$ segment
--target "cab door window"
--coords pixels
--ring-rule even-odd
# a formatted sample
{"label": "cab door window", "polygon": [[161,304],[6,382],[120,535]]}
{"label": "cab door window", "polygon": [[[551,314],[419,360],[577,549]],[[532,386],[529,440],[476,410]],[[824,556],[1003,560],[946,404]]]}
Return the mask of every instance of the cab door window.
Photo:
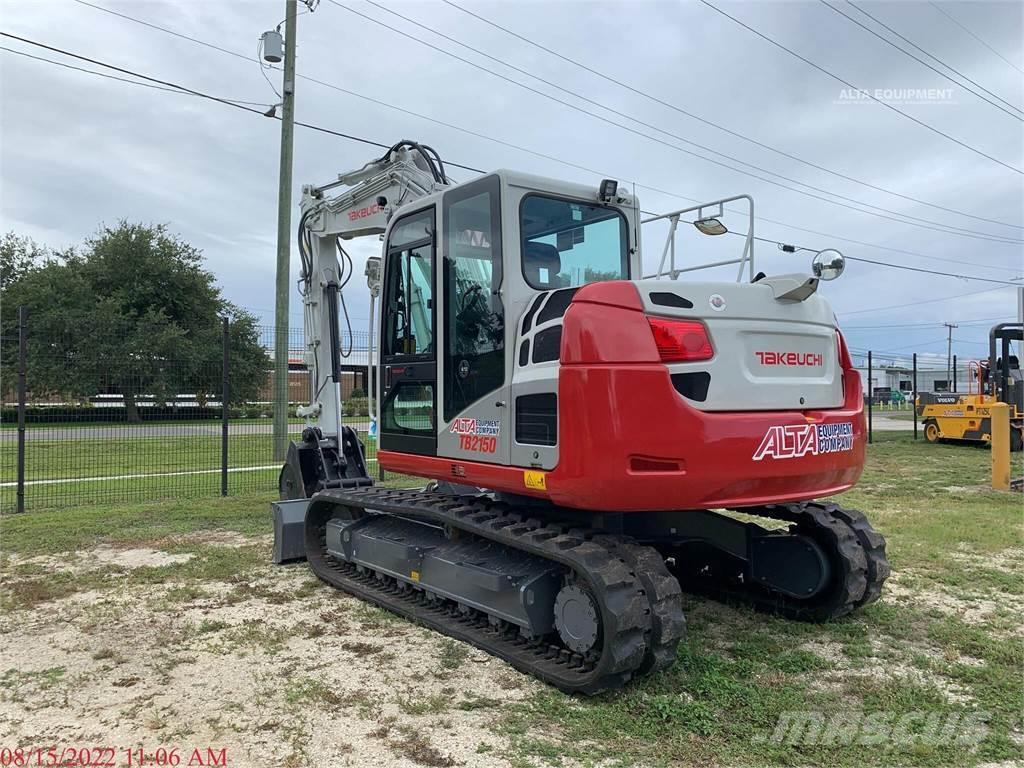
{"label": "cab door window", "polygon": [[392,229],[387,243],[382,310],[381,361],[384,369],[381,408],[381,448],[430,455],[436,454],[436,379],[434,275],[434,208],[429,208],[398,221]]}
{"label": "cab door window", "polygon": [[444,380],[444,420],[449,421],[478,399],[502,387],[505,379],[504,312],[499,290],[502,282],[502,246],[500,219],[500,189],[498,176],[489,176],[446,193],[444,200],[445,242],[443,270],[445,339],[443,360]]}
{"label": "cab door window", "polygon": [[389,245],[387,283],[385,287],[385,309],[382,348],[383,355],[427,355],[433,352],[433,269],[432,218],[428,212],[416,215],[395,227]]}

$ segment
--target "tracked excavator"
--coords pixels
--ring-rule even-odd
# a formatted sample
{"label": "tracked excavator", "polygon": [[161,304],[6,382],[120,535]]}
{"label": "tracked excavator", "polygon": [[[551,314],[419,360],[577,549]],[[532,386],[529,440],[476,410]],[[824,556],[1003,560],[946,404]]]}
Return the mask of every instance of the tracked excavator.
{"label": "tracked excavator", "polygon": [[[861,382],[819,282],[841,273],[844,259],[835,251],[818,253],[809,274],[754,274],[753,200],[744,195],[642,220],[637,198],[612,179],[595,187],[502,170],[454,184],[435,150],[404,140],[364,167],[325,185],[303,188],[298,236],[310,390],[301,440],[290,445],[273,506],[276,562],[305,558],[317,577],[336,587],[494,655],[564,691],[593,695],[671,666],[684,633],[683,590],[802,620],[827,622],[877,600],[889,571],[884,539],[860,512],[820,500],[856,484],[866,456]],[[344,241],[363,236],[380,236],[384,254],[366,265],[371,296],[380,296],[378,357],[375,361],[379,467],[426,480],[424,489],[400,490],[373,483],[359,435],[342,420],[343,290],[354,272]],[[708,234],[721,234],[727,204],[747,205],[748,223],[740,256],[697,266],[676,257],[681,222]],[[641,225],[657,223],[669,230],[656,273],[642,275]],[[738,264],[736,282],[683,281],[681,273]]]}

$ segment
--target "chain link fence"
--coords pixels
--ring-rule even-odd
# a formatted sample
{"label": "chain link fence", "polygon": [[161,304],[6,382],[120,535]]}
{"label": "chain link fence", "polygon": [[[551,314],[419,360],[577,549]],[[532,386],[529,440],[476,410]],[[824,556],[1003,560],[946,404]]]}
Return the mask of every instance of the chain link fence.
{"label": "chain link fence", "polygon": [[[273,327],[225,324],[220,338],[181,341],[172,347],[182,355],[125,354],[117,336],[129,330],[110,328],[110,339],[90,338],[86,344],[45,337],[26,314],[13,335],[0,337],[2,404],[0,411],[0,511],[7,513],[90,504],[252,493],[276,493],[281,461],[273,455]],[[378,471],[367,394],[371,386],[367,334],[355,334],[350,355],[344,361],[342,386],[346,424],[356,429],[364,443],[369,472],[382,481],[396,480]],[[309,400],[311,379],[304,363],[302,329],[289,329],[289,440],[299,440],[305,423],[294,415],[296,406]]]}

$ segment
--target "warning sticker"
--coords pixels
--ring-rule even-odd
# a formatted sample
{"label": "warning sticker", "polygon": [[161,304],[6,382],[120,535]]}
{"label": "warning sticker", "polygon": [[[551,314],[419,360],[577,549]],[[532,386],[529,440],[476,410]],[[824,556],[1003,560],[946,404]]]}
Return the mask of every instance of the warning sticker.
{"label": "warning sticker", "polygon": [[854,445],[854,433],[852,421],[839,423],[774,426],[770,427],[752,457],[754,461],[760,461],[767,457],[778,459],[798,458],[808,455],[817,455],[850,451]]}
{"label": "warning sticker", "polygon": [[537,471],[525,470],[524,473],[524,484],[526,488],[537,490],[546,490],[546,473]]}

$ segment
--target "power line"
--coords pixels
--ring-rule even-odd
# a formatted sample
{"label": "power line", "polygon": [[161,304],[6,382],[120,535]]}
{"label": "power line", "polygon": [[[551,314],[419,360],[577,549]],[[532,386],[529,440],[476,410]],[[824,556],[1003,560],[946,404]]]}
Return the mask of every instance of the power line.
{"label": "power line", "polygon": [[852,89],[893,112],[962,147],[1007,169],[1019,174],[1024,174],[1021,169],[1004,162],[948,134],[880,99],[876,98],[868,92],[861,89],[830,71],[803,56],[719,8],[708,0],[699,0],[700,2],[766,41],[824,74]]}
{"label": "power line", "polygon": [[859,257],[844,257],[849,260],[862,262],[885,267],[912,271],[940,276],[952,277],[967,280],[971,280],[1018,287],[1024,287],[1024,283],[1018,282],[971,276],[902,265],[885,262]]}
{"label": "power line", "polygon": [[776,224],[791,229],[834,239],[880,250],[914,256],[925,259],[946,262],[1009,272],[1016,274],[1022,270],[990,264],[986,262],[966,262],[959,260],[945,258],[910,250],[897,248],[890,246],[883,246],[873,243],[802,227],[759,215],[754,218],[760,221]]}
{"label": "power line", "polygon": [[989,99],[950,77],[933,66],[890,40],[856,19],[847,14],[826,0],[818,0],[824,5],[830,9],[902,53],[906,56],[916,61],[941,77],[971,93],[978,98],[1003,112],[1018,121],[1024,120],[1020,115],[1011,112],[999,104]]}
{"label": "power line", "polygon": [[[596,170],[583,165],[521,146],[435,118],[400,107],[392,103],[382,101],[307,75],[299,74],[300,78],[393,111],[408,115],[484,140],[572,168],[605,177],[617,175]],[[801,231],[890,252],[915,256],[921,258],[963,263],[904,249],[894,248],[797,226],[762,216],[756,216],[758,220]],[[182,34],[170,29],[139,20],[126,14],[110,11],[82,0],[75,0],[79,3],[143,25],[235,57],[248,62],[250,58],[240,53]],[[636,183],[638,187],[671,197],[695,203],[703,202],[675,192],[644,184]],[[1005,267],[979,262],[976,266],[1005,271],[1016,271]],[[479,169],[455,165],[470,171],[484,173]],[[331,133],[325,129],[303,124],[304,126]],[[385,146],[375,142],[368,142],[376,146]]]}
{"label": "power line", "polygon": [[[231,106],[262,116],[265,116],[259,111],[232,101],[213,96],[172,82],[158,79],[130,70],[102,62],[4,32],[0,32],[2,36],[13,38],[25,43],[34,45],[97,65],[109,68],[144,80],[149,81],[189,94]],[[993,282],[1001,282],[989,280],[985,278],[969,278],[965,276],[920,269],[887,263],[849,257],[853,260],[866,261],[888,267],[925,272],[932,274]],[[295,123],[302,126],[363,143],[385,148],[387,145],[305,123]],[[479,172],[477,169],[450,162],[449,165]],[[102,75],[93,71],[77,68],[73,68],[89,74]],[[40,57],[31,57],[47,63],[60,64]],[[857,314],[868,311],[879,311],[879,309],[849,312],[844,314]],[[131,84],[140,85],[146,84],[117,78]],[[957,297],[948,297],[944,299],[938,299],[934,301],[942,301]],[[1006,282],[1005,285],[1015,285],[1015,283]],[[930,303],[926,301],[917,304]]]}
{"label": "power line", "polygon": [[[959,278],[965,280],[974,280],[1002,284],[1012,286],[1024,287],[1024,283],[1020,282],[970,276],[962,274],[951,273],[869,259],[861,257],[843,256],[848,260],[869,263],[874,265],[942,276]],[[753,239],[758,241],[775,244],[781,248],[786,245],[801,251],[816,251],[821,249],[778,242],[769,238],[754,236]],[[741,237],[746,237],[745,233],[729,231],[726,233]]]}
{"label": "power line", "polygon": [[[890,323],[882,325],[860,326],[844,326],[844,331],[851,330],[869,330],[895,328],[936,328],[942,326],[942,322],[933,321],[932,322],[899,324]],[[959,321],[961,325],[965,326],[976,325],[982,325],[1004,319],[1001,315],[1000,317],[966,320]]]}
{"label": "power line", "polygon": [[967,293],[924,300],[880,307],[872,307],[849,311],[837,311],[836,315],[847,316],[868,313],[879,312],[894,309],[900,309],[919,306],[926,304],[937,303],[978,295],[1004,289],[1003,287],[997,287],[984,289]]}
{"label": "power line", "polygon": [[[1,36],[57,53],[125,74],[181,92],[188,93],[194,96],[221,103],[263,116],[261,111],[231,100],[218,97],[171,82],[152,77],[81,55],[26,38],[6,32],[0,31]],[[39,59],[51,63],[56,63],[43,59]]]}
{"label": "power line", "polygon": [[746,166],[818,192],[882,212],[878,213],[805,191],[692,151],[571,103],[490,69],[352,8],[336,0],[327,0],[333,5],[399,35],[546,99],[620,129],[701,160],[814,199],[876,217],[924,229],[994,242],[1018,244],[1024,241],[954,226],[892,211],[796,180],[717,151],[638,119],[545,79],[455,39],[424,24],[378,4],[372,0],[366,0],[369,4],[482,56],[609,112],[671,137]]}
{"label": "power line", "polygon": [[943,343],[947,340],[939,338],[941,339],[922,342],[916,342],[889,349],[882,350],[878,349],[870,349],[873,353],[878,354],[876,353],[888,354],[905,350],[929,346],[938,343]]}
{"label": "power line", "polygon": [[970,345],[988,347],[987,343],[976,340],[968,340],[960,339],[953,337],[952,341],[955,343],[966,344]]}
{"label": "power line", "polygon": [[[15,39],[75,58],[101,66],[107,67],[145,80],[149,80],[193,95],[208,99],[264,116],[263,112],[249,108],[231,100],[211,96],[202,92],[173,83],[154,78],[129,70],[111,65],[86,57],[7,33],[0,32],[1,35]],[[1018,285],[1016,283],[942,272],[907,266],[869,260],[856,257],[846,257],[852,260],[858,260],[883,266],[912,271],[926,272],[942,276],[955,277],[962,279],[992,282],[1008,285]],[[309,129],[372,146],[387,149],[389,145],[344,133],[312,124],[296,121],[296,124]],[[571,165],[573,164],[498,140],[493,140],[517,149]],[[477,173],[484,173],[480,169],[450,161],[448,165]],[[347,93],[353,93],[337,86],[312,78],[304,78]],[[478,136],[484,136],[450,124],[442,123],[457,130],[465,131]],[[599,175],[600,172],[580,166],[574,166]],[[385,104],[376,100],[360,96],[381,105]],[[81,70],[91,74],[101,74],[85,70]],[[803,247],[807,250],[818,250],[820,249]],[[407,111],[400,108],[396,108],[400,111]],[[757,238],[762,240],[766,238]]]}
{"label": "power line", "polygon": [[929,4],[945,16],[957,26],[966,32],[990,51],[1019,73],[1024,74],[1024,70],[1019,68],[979,36],[959,21],[944,10],[937,4],[929,0]]}
{"label": "power line", "polygon": [[[146,82],[142,82],[76,66],[6,47],[0,45],[0,50],[68,69],[94,75],[108,79],[145,87],[155,90],[185,95],[194,95],[177,88],[166,87]],[[267,103],[250,101],[230,100],[234,104],[269,106]]]}
{"label": "power line", "polygon": [[845,180],[903,199],[966,217],[981,221],[1024,230],[1024,225],[1009,223],[983,217],[943,206],[885,188],[807,160],[752,138],[680,107],[657,96],[615,78],[520,34],[450,0],[442,0],[448,5],[494,28],[596,76],[681,114],[766,150]]}
{"label": "power line", "polygon": [[251,58],[237,52],[179,32],[162,26],[145,21],[111,9],[82,0],[73,0],[78,4],[95,9],[171,35],[202,46],[214,50],[251,62]]}
{"label": "power line", "polygon": [[986,93],[1007,106],[1019,112],[1024,111],[1020,108],[989,90],[968,76],[922,48],[911,40],[906,37],[871,14],[862,7],[851,0],[847,0],[847,3],[856,9],[862,14],[900,39],[904,41],[920,52]]}

